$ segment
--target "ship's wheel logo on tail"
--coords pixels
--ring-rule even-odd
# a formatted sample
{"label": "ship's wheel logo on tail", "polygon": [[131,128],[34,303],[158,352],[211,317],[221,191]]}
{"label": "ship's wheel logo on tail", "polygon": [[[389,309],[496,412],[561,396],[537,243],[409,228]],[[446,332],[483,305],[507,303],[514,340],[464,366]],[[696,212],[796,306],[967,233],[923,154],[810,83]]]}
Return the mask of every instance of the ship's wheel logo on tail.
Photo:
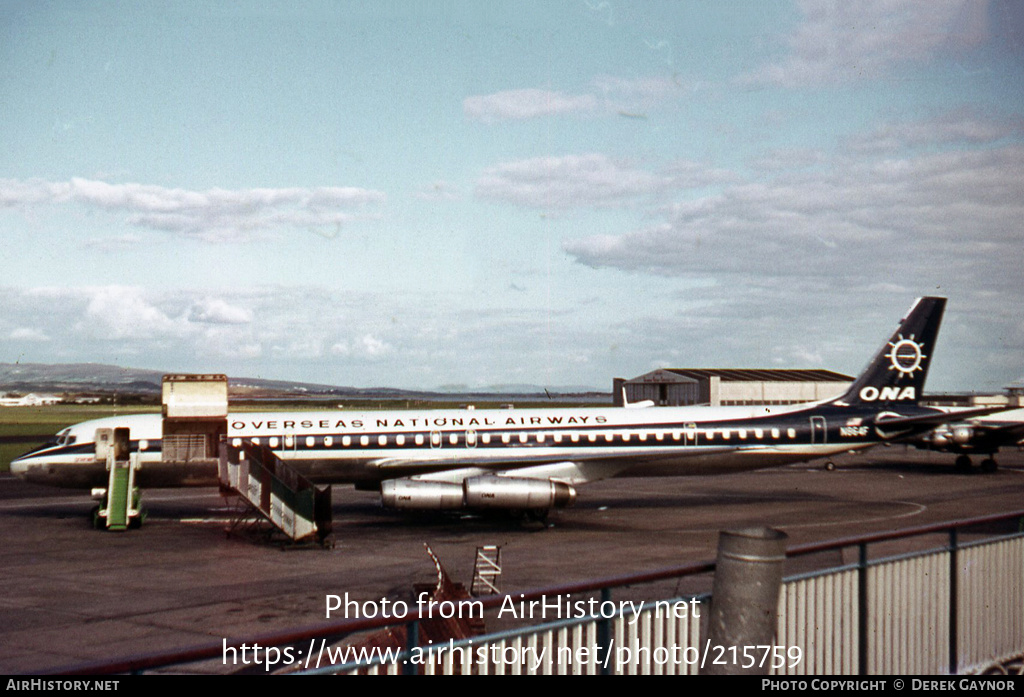
{"label": "ship's wheel logo on tail", "polygon": [[887,356],[890,360],[892,369],[899,371],[900,377],[911,376],[917,371],[923,369],[922,362],[927,357],[923,352],[923,345],[915,341],[914,334],[908,338],[898,335],[898,340],[889,343],[891,349]]}

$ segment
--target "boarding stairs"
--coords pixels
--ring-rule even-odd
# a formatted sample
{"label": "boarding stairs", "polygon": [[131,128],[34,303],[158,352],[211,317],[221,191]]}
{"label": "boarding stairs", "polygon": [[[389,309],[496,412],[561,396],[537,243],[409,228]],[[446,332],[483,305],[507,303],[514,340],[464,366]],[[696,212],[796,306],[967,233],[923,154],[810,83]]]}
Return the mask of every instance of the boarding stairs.
{"label": "boarding stairs", "polygon": [[130,433],[128,428],[106,429],[106,467],[108,474],[108,483],[106,489],[95,492],[102,503],[94,510],[93,522],[95,527],[115,531],[122,531],[141,523],[142,511],[140,505],[139,489],[136,483],[136,474],[139,468],[138,452],[129,452]]}
{"label": "boarding stairs", "polygon": [[232,439],[230,443],[226,440],[221,443],[218,473],[222,491],[229,495],[235,495],[242,501],[243,509],[232,522],[232,531],[246,526],[251,530],[258,530],[264,522],[272,526],[271,534],[276,531],[291,542],[314,542],[329,547],[328,537],[332,529],[330,486],[320,489],[281,459],[266,445],[257,445],[246,439]]}

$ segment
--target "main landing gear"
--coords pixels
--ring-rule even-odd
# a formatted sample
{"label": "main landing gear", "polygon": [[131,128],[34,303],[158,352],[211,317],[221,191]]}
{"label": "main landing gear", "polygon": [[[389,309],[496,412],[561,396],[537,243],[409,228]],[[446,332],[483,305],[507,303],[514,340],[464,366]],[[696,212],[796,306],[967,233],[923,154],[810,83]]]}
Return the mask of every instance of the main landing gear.
{"label": "main landing gear", "polygon": [[[968,473],[973,472],[971,458],[967,455],[959,455],[956,459],[954,467],[957,472],[964,473]],[[993,455],[990,455],[980,462],[980,471],[984,473],[991,473],[997,471],[998,465]]]}

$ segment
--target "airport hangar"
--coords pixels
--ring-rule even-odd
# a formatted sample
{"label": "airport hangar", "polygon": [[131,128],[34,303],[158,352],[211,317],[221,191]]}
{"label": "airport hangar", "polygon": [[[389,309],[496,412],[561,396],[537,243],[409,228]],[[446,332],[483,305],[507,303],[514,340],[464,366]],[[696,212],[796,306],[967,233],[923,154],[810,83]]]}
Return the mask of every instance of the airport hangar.
{"label": "airport hangar", "polygon": [[853,382],[853,377],[822,369],[673,369],[663,368],[629,379],[617,378],[613,380],[613,400],[616,407],[650,401],[659,406],[709,405],[714,406],[759,405],[784,405],[809,402],[833,398],[845,392]]}

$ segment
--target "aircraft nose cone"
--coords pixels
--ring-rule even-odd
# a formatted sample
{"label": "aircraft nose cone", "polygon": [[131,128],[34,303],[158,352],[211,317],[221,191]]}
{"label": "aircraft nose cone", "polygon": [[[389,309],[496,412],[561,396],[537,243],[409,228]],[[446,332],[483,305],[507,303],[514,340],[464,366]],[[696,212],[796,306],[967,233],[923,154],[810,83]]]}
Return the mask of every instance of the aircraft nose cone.
{"label": "aircraft nose cone", "polygon": [[23,457],[19,457],[11,461],[9,467],[10,473],[20,478],[24,478],[28,468],[29,460]]}

